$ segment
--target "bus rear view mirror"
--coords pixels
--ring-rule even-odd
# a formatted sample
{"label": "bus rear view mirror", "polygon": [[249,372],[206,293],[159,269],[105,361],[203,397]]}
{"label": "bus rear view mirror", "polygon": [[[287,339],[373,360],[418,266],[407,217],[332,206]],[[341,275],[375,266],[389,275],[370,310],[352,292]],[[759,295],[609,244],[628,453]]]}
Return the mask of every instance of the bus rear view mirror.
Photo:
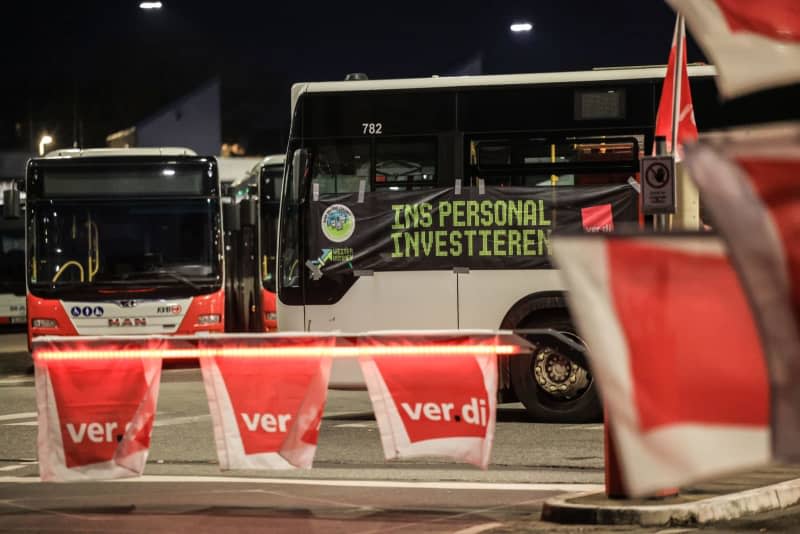
{"label": "bus rear view mirror", "polygon": [[21,218],[22,214],[20,202],[20,191],[13,189],[3,191],[3,217],[6,219],[17,219]]}
{"label": "bus rear view mirror", "polygon": [[293,154],[292,173],[292,199],[296,201],[300,200],[301,192],[306,191],[306,181],[309,174],[308,163],[308,153],[307,149],[300,148],[295,150]]}

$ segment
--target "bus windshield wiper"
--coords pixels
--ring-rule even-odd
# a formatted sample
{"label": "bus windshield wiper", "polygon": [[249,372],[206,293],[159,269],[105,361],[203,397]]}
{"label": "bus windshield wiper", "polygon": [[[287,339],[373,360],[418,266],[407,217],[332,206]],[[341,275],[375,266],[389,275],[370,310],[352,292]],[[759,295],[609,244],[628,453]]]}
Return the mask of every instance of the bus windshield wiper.
{"label": "bus windshield wiper", "polygon": [[183,283],[191,287],[196,290],[201,290],[200,286],[186,277],[172,270],[154,269],[155,270],[143,271],[136,271],[123,275],[123,280],[127,280],[136,277],[143,277],[155,275],[158,276],[167,276]]}

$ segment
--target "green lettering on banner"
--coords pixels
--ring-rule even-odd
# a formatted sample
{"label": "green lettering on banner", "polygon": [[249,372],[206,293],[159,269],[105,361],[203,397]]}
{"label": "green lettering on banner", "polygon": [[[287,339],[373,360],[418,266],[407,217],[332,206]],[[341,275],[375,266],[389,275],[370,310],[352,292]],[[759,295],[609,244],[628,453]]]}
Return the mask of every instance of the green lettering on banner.
{"label": "green lettering on banner", "polygon": [[523,256],[536,256],[537,254],[535,248],[536,243],[535,240],[536,233],[536,229],[523,229]]}
{"label": "green lettering on banner", "polygon": [[463,218],[464,216],[465,200],[456,200],[452,202],[453,210],[453,227],[459,227],[459,228],[464,226],[464,222]]}
{"label": "green lettering on banner", "polygon": [[524,211],[524,221],[522,226],[536,226],[536,212],[537,214],[536,202],[533,200],[526,200],[523,207]]}
{"label": "green lettering on banner", "polygon": [[509,201],[508,206],[508,226],[522,226],[522,206],[523,204],[521,200],[515,201]]}
{"label": "green lettering on banner", "polygon": [[452,207],[449,201],[439,201],[439,227],[443,228],[447,226],[446,221],[452,213]]}
{"label": "green lettering on banner", "polygon": [[404,220],[405,228],[418,228],[418,206],[416,205],[404,204]]}
{"label": "green lettering on banner", "polygon": [[433,249],[434,240],[433,237],[433,232],[429,231],[424,232],[420,232],[420,238],[422,247],[422,251],[425,257],[429,257]]}
{"label": "green lettering on banner", "polygon": [[437,257],[445,257],[448,255],[446,249],[448,231],[444,230],[435,230],[436,254]]}
{"label": "green lettering on banner", "polygon": [[494,203],[494,224],[497,226],[505,226],[507,223],[507,207],[506,202],[499,201]]}
{"label": "green lettering on banner", "polygon": [[466,227],[472,227],[479,226],[479,202],[472,200],[466,202]]}
{"label": "green lettering on banner", "polygon": [[505,256],[506,254],[505,243],[506,245],[506,230],[498,229],[494,230],[493,241],[493,251],[495,256]]}
{"label": "green lettering on banner", "polygon": [[[467,251],[468,249],[467,255],[470,257],[474,256],[474,239],[477,233],[477,230],[465,230],[464,233],[465,237],[468,239],[467,244]],[[477,208],[477,203],[476,206]]]}
{"label": "green lettering on banner", "polygon": [[[550,230],[538,230],[538,243],[539,255],[550,255]],[[545,253],[544,248],[547,248]]]}
{"label": "green lettering on banner", "polygon": [[394,246],[394,250],[391,256],[393,258],[402,258],[403,255],[400,242],[403,236],[403,232],[393,232],[391,236]]}
{"label": "green lettering on banner", "polygon": [[482,219],[481,220],[481,226],[486,226],[488,227],[493,225],[493,219],[492,215],[493,206],[493,202],[488,200],[480,201],[480,207]]}
{"label": "green lettering on banner", "polygon": [[539,226],[547,226],[551,225],[550,220],[546,219],[545,215],[545,211],[544,200],[539,200]]}
{"label": "green lettering on banner", "polygon": [[515,229],[510,229],[508,232],[508,254],[511,256],[522,256],[521,239],[522,236],[519,230]]}
{"label": "green lettering on banner", "polygon": [[405,240],[405,253],[406,257],[419,257],[420,246],[419,241],[419,232],[404,232]]}
{"label": "green lettering on banner", "polygon": [[433,206],[429,203],[419,203],[420,221],[421,227],[427,228],[431,227],[433,221],[432,212]]}
{"label": "green lettering on banner", "polygon": [[450,250],[450,255],[456,257],[461,256],[463,251],[463,246],[461,241],[462,237],[462,233],[458,230],[454,230],[449,234],[451,247]]}
{"label": "green lettering on banner", "polygon": [[394,223],[392,226],[392,230],[401,230],[406,228],[401,222],[401,215],[404,208],[404,204],[394,204],[390,206],[394,212]]}
{"label": "green lettering on banner", "polygon": [[491,256],[491,250],[489,249],[488,240],[492,232],[491,230],[479,230],[478,233],[482,239],[482,244],[481,249],[478,256]]}

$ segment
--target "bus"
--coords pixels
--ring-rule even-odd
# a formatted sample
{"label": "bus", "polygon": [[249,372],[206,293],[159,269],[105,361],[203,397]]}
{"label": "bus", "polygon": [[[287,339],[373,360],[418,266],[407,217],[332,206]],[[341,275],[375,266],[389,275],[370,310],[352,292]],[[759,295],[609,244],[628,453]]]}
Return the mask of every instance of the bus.
{"label": "bus", "polygon": [[224,276],[219,177],[215,157],[200,156],[186,148],[135,148],[127,149],[63,149],[29,161],[26,172],[26,251],[28,330],[29,345],[34,338],[45,335],[78,336],[154,334],[187,334],[224,331]]}
{"label": "bus", "polygon": [[227,275],[230,287],[228,295],[233,295],[228,309],[230,313],[229,331],[260,332],[269,332],[277,330],[275,271],[275,259],[277,244],[277,225],[280,188],[282,183],[285,157],[284,153],[265,156],[241,178],[233,182],[227,190],[225,201],[232,211],[225,218],[236,222],[226,228]]}
{"label": "bus", "polygon": [[22,212],[21,195],[14,189],[15,184],[9,181],[8,188],[0,187],[4,191],[1,200],[3,215],[0,219],[0,328],[10,325],[24,327],[26,323],[25,270],[24,250],[25,236]]}
{"label": "bus", "polygon": [[[603,231],[639,220],[638,175],[641,155],[652,151],[656,111],[666,68],[648,67],[553,73],[298,83],[291,88],[291,125],[279,220],[278,259],[278,327],[283,330],[354,332],[393,329],[500,329],[551,328],[580,341],[566,307],[562,278],[550,262],[549,241],[552,230]],[[554,422],[598,421],[603,414],[591,373],[564,356],[556,344],[539,343],[533,354],[499,360],[500,402],[521,401],[533,419]],[[720,125],[712,65],[688,67],[700,128]],[[332,371],[331,387],[363,387],[357,362],[336,362]],[[715,108],[708,116],[717,124],[704,124],[700,108]]]}

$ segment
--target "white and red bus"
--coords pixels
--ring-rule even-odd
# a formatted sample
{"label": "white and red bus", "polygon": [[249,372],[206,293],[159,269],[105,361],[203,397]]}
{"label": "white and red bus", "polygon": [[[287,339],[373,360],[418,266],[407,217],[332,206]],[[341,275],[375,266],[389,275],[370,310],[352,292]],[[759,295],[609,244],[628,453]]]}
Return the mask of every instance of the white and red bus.
{"label": "white and red bus", "polygon": [[44,335],[81,336],[149,334],[187,334],[224,331],[224,276],[219,177],[215,158],[200,156],[184,148],[113,149],[61,150],[29,161],[26,174],[27,278],[28,340]]}
{"label": "white and red bus", "polygon": [[[577,338],[566,304],[562,279],[550,261],[550,231],[604,231],[621,224],[638,222],[637,180],[641,154],[650,152],[665,67],[532,74],[299,83],[292,88],[292,120],[280,211],[278,266],[278,325],[281,330],[339,330],[345,332],[394,329],[507,329],[551,328]],[[596,421],[602,414],[591,373],[564,356],[557,345],[540,344],[534,354],[500,361],[501,400],[521,400],[532,415],[542,421]],[[720,116],[712,66],[689,66],[699,126],[718,127]],[[331,378],[333,387],[359,387],[363,382],[357,364],[335,362]]]}

